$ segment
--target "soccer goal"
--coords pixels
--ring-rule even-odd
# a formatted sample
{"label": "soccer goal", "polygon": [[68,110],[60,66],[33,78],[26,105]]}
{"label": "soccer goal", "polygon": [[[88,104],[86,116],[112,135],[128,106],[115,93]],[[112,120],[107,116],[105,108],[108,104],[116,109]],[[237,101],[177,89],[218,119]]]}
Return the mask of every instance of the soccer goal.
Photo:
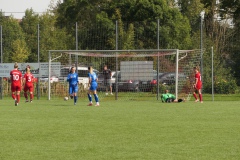
{"label": "soccer goal", "polygon": [[[76,67],[79,77],[79,81],[80,83],[78,96],[85,97],[88,89],[88,66],[92,66],[98,77],[98,89],[97,89],[100,99],[105,100],[160,100],[160,95],[166,90],[176,95],[177,98],[189,99],[193,77],[193,67],[200,65],[200,50],[189,50],[167,49],[161,49],[159,50],[153,49],[147,50],[49,50],[49,79],[53,76],[51,64],[57,62],[61,64],[59,77],[58,75],[59,82],[53,84],[48,81],[48,97],[49,101],[53,97],[63,97],[68,95],[68,84],[66,80],[69,70],[72,66]],[[105,77],[103,73],[104,64],[108,66],[106,67],[111,70],[111,83],[106,84]]]}

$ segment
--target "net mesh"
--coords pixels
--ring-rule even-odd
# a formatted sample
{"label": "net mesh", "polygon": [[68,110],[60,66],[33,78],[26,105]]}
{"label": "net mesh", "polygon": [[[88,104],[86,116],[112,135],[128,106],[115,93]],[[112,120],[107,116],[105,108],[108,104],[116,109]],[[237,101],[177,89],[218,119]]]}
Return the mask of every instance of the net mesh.
{"label": "net mesh", "polygon": [[[191,84],[194,79],[192,74],[193,72],[192,68],[197,65],[199,65],[200,55],[200,51],[196,50],[134,50],[106,51],[94,50],[96,51],[51,51],[51,62],[60,62],[61,64],[60,76],[58,78],[58,82],[51,83],[51,89],[50,94],[52,98],[68,96],[68,83],[66,82],[66,78],[69,72],[70,67],[77,66],[80,84],[79,87],[78,96],[87,100],[88,82],[88,72],[87,67],[92,65],[98,76],[98,95],[101,101],[110,100],[153,100],[160,99],[160,95],[167,89],[174,94],[178,94],[179,99],[180,98],[188,99],[191,91]],[[110,87],[105,84],[103,73],[104,64],[111,70],[112,74],[111,78],[112,90],[113,95],[110,94]],[[176,78],[176,72],[178,68],[178,78]],[[176,87],[176,79],[178,79],[178,84]],[[48,88],[46,88],[45,93],[48,93]],[[177,51],[178,51],[178,64],[177,61]],[[157,85],[157,80],[158,78],[159,85]]]}

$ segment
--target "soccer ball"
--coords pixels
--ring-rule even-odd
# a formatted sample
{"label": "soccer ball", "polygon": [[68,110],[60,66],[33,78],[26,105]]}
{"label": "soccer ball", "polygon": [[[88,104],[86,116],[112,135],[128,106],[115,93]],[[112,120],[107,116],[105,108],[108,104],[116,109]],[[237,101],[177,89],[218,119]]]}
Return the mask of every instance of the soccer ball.
{"label": "soccer ball", "polygon": [[68,99],[68,97],[64,97],[64,101],[67,101]]}

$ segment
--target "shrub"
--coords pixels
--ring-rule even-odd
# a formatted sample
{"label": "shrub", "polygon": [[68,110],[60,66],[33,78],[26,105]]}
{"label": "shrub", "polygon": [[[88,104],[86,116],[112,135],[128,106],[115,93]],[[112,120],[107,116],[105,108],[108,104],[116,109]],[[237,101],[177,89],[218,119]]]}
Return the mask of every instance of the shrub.
{"label": "shrub", "polygon": [[[216,82],[214,84],[214,93],[219,94],[235,94],[237,92],[238,88],[238,87],[235,80],[226,80],[222,79],[220,80],[216,80]],[[212,93],[212,85],[211,83],[208,83],[204,84],[204,93]]]}

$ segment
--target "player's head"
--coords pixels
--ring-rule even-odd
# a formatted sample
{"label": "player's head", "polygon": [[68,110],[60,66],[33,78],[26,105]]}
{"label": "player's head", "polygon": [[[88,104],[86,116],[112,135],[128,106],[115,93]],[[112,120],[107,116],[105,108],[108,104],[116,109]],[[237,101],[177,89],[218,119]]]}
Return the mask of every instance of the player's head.
{"label": "player's head", "polygon": [[75,73],[76,68],[75,67],[71,67],[71,73]]}
{"label": "player's head", "polygon": [[30,73],[30,67],[27,67],[26,69],[26,73]]}
{"label": "player's head", "polygon": [[107,68],[107,65],[104,65],[104,70],[108,69]]}
{"label": "player's head", "polygon": [[196,67],[193,67],[194,72],[199,72],[200,70],[198,66],[194,66]]}
{"label": "player's head", "polygon": [[165,93],[169,93],[169,90],[165,90]]}
{"label": "player's head", "polygon": [[15,62],[14,67],[14,69],[18,69],[18,64],[19,63]]}
{"label": "player's head", "polygon": [[93,71],[93,67],[91,66],[89,66],[88,69],[91,74]]}

